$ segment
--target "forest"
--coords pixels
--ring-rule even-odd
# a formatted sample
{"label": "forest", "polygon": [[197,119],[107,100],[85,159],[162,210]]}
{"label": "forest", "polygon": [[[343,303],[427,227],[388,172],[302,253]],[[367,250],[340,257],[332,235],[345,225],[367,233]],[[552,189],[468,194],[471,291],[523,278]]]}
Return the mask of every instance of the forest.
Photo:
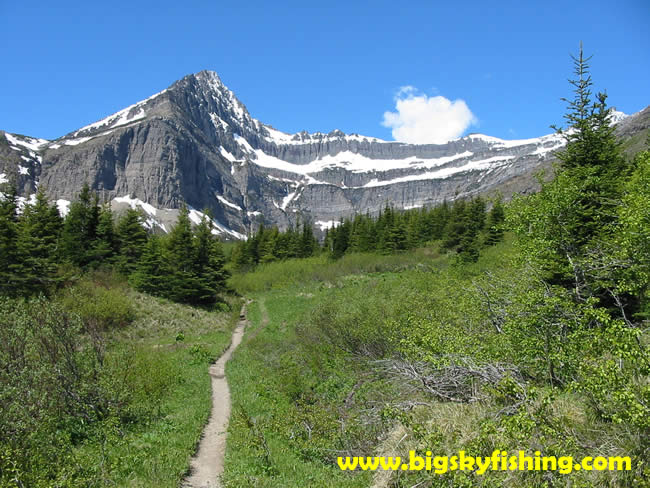
{"label": "forest", "polygon": [[[241,347],[226,369],[233,393],[223,486],[436,486],[650,486],[650,152],[647,147],[630,159],[614,134],[606,93],[593,93],[587,58],[576,56],[563,129],[566,145],[558,151],[552,179],[539,174],[540,191],[504,202],[498,194],[459,199],[433,207],[400,211],[387,204],[377,216],[363,214],[341,219],[318,241],[308,220],[283,231],[263,226],[246,240],[226,247],[213,233],[209,218],[193,226],[184,207],[168,235],[147,231],[143,215],[131,208],[118,218],[86,186],[63,219],[41,189],[32,202],[21,201],[11,183],[2,187],[0,219],[0,487],[177,486],[184,477],[210,408],[207,366],[226,349],[243,298],[252,299],[250,325]],[[460,449],[479,455],[523,449],[562,456],[630,456],[630,471],[485,473],[396,472],[383,479],[369,472],[341,472],[336,457],[402,453],[407,451],[451,453]]]}

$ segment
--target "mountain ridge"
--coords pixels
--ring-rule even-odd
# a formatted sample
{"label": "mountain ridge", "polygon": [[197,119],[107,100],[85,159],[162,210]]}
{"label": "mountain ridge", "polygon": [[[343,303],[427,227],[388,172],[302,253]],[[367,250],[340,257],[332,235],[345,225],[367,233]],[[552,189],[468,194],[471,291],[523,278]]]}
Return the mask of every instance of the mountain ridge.
{"label": "mountain ridge", "polygon": [[[252,117],[245,106],[212,70],[184,76],[160,92],[91,124],[51,141],[4,133],[0,145],[0,181],[11,175],[17,179],[19,191],[26,200],[42,183],[51,199],[59,201],[61,209],[76,195],[83,184],[87,183],[116,208],[126,204],[148,209],[150,225],[166,231],[177,208],[186,203],[192,210],[208,208],[213,214],[215,233],[241,239],[263,222],[284,228],[300,219],[310,219],[317,228],[323,229],[339,218],[358,212],[377,213],[387,202],[401,208],[414,208],[494,190],[511,180],[550,164],[553,151],[563,146],[564,140],[560,134],[550,134],[536,138],[510,141],[479,134],[471,134],[444,144],[407,144],[333,130],[329,133],[285,133]],[[619,125],[631,118],[615,113]]]}

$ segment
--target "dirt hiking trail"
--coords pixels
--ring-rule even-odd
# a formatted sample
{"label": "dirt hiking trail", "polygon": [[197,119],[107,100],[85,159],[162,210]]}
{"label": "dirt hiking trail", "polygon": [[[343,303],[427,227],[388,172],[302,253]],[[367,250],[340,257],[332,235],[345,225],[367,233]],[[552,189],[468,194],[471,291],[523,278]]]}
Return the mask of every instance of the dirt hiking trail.
{"label": "dirt hiking trail", "polygon": [[225,366],[234,351],[241,342],[247,322],[246,315],[246,304],[243,304],[240,314],[240,319],[233,333],[230,346],[226,351],[210,368],[212,392],[212,404],[211,415],[202,435],[197,452],[191,461],[189,475],[182,483],[182,488],[217,488],[221,486],[219,477],[223,471],[225,454],[227,429],[231,408],[230,390],[225,375]]}

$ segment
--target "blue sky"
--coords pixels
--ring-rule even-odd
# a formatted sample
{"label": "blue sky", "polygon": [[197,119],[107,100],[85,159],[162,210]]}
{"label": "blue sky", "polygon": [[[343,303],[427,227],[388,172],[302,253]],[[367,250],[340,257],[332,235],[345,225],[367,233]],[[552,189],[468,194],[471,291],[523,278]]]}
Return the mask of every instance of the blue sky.
{"label": "blue sky", "polygon": [[58,137],[160,91],[184,75],[206,69],[215,70],[255,117],[285,132],[342,130],[392,140],[393,132],[381,122],[391,121],[401,137],[448,137],[450,133],[479,132],[502,138],[528,138],[550,133],[549,125],[562,122],[564,104],[559,98],[572,95],[567,81],[572,69],[569,53],[576,52],[581,39],[588,54],[593,54],[592,71],[596,90],[607,89],[610,104],[625,112],[635,112],[650,104],[650,38],[647,27],[650,16],[650,4],[647,0],[510,2],[465,1],[443,2],[357,2],[255,1],[241,2],[199,1],[21,2],[0,1],[0,36],[3,70],[0,80],[0,129],[45,138]]}

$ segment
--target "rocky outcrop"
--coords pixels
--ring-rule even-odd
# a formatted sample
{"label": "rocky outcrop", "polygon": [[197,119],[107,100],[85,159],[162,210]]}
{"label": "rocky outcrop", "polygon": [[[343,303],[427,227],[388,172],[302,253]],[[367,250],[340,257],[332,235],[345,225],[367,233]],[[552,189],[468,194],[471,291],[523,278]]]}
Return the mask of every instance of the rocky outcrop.
{"label": "rocky outcrop", "polygon": [[[476,134],[443,144],[412,145],[339,132],[285,134],[253,118],[244,106],[213,72],[204,71],[184,78],[163,91],[100,121],[53,141],[46,141],[8,134],[0,137],[0,181],[15,178],[22,194],[27,196],[42,184],[53,200],[72,200],[86,182],[107,202],[123,196],[158,209],[176,209],[184,203],[195,209],[210,209],[218,232],[237,237],[255,229],[262,221],[284,227],[300,219],[309,219],[313,222],[327,222],[359,212],[375,213],[388,203],[400,208],[413,208],[500,189],[506,192],[531,191],[535,186],[532,175],[537,169],[550,166],[554,150],[563,146],[562,136],[554,135],[519,141],[507,141]],[[647,110],[620,122],[619,131],[628,137],[647,127]]]}

